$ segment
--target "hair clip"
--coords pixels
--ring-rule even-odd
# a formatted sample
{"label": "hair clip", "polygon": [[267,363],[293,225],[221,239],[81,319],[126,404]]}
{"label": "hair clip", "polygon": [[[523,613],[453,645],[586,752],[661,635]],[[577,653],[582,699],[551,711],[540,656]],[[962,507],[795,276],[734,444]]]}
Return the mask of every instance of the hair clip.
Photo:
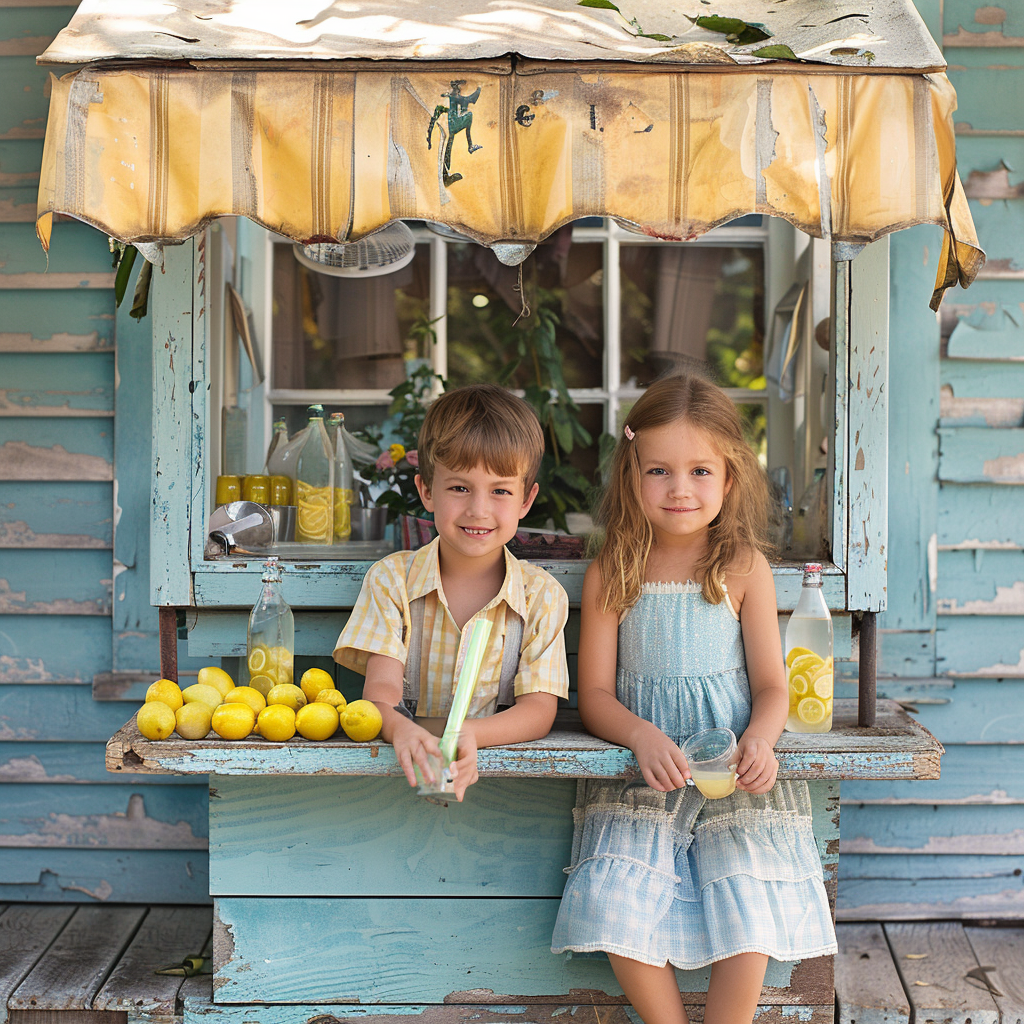
{"label": "hair clip", "polygon": [[635,433],[631,429],[627,422],[624,426],[624,433],[627,440],[632,441],[635,437]]}

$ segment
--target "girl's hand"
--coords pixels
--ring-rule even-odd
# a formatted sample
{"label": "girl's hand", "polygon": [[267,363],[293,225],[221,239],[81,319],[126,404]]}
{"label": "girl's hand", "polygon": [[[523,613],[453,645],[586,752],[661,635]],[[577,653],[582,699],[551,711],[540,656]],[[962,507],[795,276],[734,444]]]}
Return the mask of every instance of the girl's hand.
{"label": "girl's hand", "polygon": [[651,723],[644,721],[638,729],[638,734],[634,742],[630,743],[646,784],[660,792],[667,792],[684,787],[691,774],[687,762],[679,747],[665,734]]}
{"label": "girl's hand", "polygon": [[414,765],[419,767],[425,779],[434,782],[428,762],[428,755],[437,758],[441,756],[437,738],[421,726],[405,718],[399,718],[392,730],[391,741],[395,749],[396,758],[405,775],[410,786],[414,787],[418,785],[414,770]]}
{"label": "girl's hand", "polygon": [[463,801],[466,789],[478,780],[477,755],[477,742],[473,730],[464,728],[460,733],[457,751],[457,760],[451,763],[451,770],[456,798],[459,802]]}
{"label": "girl's hand", "polygon": [[762,794],[768,792],[775,783],[779,766],[771,745],[762,737],[745,735],[740,740],[737,747],[738,764],[736,787],[753,794]]}

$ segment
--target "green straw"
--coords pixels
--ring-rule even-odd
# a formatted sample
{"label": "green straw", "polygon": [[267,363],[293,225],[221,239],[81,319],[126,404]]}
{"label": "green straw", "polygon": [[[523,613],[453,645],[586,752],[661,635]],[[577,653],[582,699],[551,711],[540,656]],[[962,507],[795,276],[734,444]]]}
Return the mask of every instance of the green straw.
{"label": "green straw", "polygon": [[464,660],[460,672],[452,705],[440,743],[440,747],[444,763],[448,764],[456,759],[458,736],[464,722],[477,683],[485,649],[492,627],[491,620],[481,618],[474,623]]}

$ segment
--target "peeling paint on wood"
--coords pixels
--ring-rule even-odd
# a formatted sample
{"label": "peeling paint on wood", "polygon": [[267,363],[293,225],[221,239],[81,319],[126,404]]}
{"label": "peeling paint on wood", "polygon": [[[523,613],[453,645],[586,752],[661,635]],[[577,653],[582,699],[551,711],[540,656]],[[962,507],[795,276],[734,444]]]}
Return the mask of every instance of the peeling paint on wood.
{"label": "peeling paint on wood", "polygon": [[[30,289],[53,290],[95,289],[112,289],[114,285],[114,273],[34,272],[32,273],[0,273],[0,289]],[[30,137],[42,137],[34,135]]]}
{"label": "peeling paint on wood", "polygon": [[991,429],[971,427],[939,428],[939,480],[959,483],[989,483],[1015,485],[1024,484],[1024,428]]}
{"label": "peeling paint on wood", "polygon": [[28,332],[0,332],[0,353],[57,353],[108,352],[113,350],[112,341],[106,337],[102,337],[97,330],[88,333],[78,334],[63,332],[56,333],[46,338],[36,337]]}
{"label": "peeling paint on wood", "polygon": [[[155,785],[194,786],[204,784],[204,777],[183,777],[164,775],[113,775],[106,771],[104,760],[104,743],[84,743],[68,741],[58,743],[0,742],[0,783],[21,783],[35,785],[55,783],[79,787],[83,785],[150,787]],[[46,798],[46,791],[40,789],[41,797]]]}
{"label": "peeling paint on wood", "polygon": [[0,480],[82,480],[111,481],[113,477],[112,465],[104,457],[70,452],[62,445],[58,444],[48,448],[36,447],[22,441],[8,441],[0,446]]}
{"label": "peeling paint on wood", "polygon": [[941,402],[940,406],[941,426],[951,427],[968,426],[983,426],[999,428],[1010,428],[1024,426],[1024,398],[956,398],[951,385],[944,385],[941,390]]}
{"label": "peeling paint on wood", "polygon": [[939,493],[938,536],[940,550],[967,549],[1024,550],[1024,518],[1020,511],[1021,507],[1019,494],[1011,488],[943,485]]}

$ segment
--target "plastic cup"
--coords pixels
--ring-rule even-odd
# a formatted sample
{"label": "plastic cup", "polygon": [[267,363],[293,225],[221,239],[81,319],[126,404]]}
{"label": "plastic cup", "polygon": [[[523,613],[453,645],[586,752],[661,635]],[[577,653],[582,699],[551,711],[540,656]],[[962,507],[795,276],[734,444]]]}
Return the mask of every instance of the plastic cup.
{"label": "plastic cup", "polygon": [[736,785],[736,762],[737,740],[735,734],[728,728],[717,728],[696,733],[685,741],[681,749],[688,762],[693,782],[701,793],[708,799],[720,799],[732,794]]}
{"label": "plastic cup", "polygon": [[450,762],[445,759],[443,755],[432,755],[428,753],[426,757],[428,766],[433,777],[433,781],[428,781],[418,765],[414,765],[414,773],[418,783],[417,794],[428,798],[435,797],[447,798],[455,796],[454,781],[450,767]]}

